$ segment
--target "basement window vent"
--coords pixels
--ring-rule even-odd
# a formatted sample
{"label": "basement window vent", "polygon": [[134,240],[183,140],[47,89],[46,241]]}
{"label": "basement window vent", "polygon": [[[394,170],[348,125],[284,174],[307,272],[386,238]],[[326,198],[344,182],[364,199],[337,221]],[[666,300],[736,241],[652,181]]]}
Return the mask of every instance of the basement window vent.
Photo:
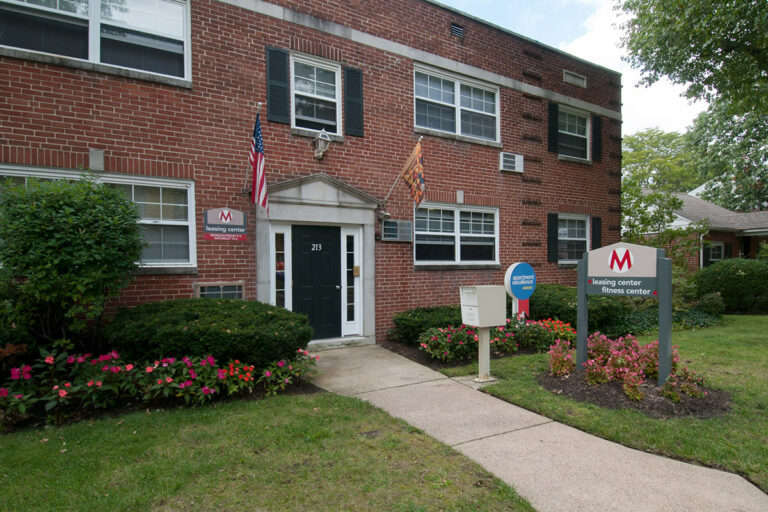
{"label": "basement window vent", "polygon": [[407,220],[384,220],[382,224],[382,241],[401,242],[412,242],[412,222]]}
{"label": "basement window vent", "polygon": [[522,173],[524,170],[524,159],[523,155],[506,152],[500,152],[499,163],[499,167],[500,171],[509,172],[515,172]]}
{"label": "basement window vent", "polygon": [[450,28],[451,34],[452,35],[457,37],[463,39],[465,35],[465,28],[462,26],[455,23],[452,23]]}
{"label": "basement window vent", "polygon": [[587,87],[587,80],[586,76],[575,73],[567,70],[563,70],[563,81],[570,84],[585,88]]}

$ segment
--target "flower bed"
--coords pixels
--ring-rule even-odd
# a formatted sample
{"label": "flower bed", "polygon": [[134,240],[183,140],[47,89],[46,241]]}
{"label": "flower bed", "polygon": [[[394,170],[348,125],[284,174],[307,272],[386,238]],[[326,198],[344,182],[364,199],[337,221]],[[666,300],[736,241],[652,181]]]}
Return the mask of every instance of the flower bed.
{"label": "flower bed", "polygon": [[168,401],[186,404],[202,404],[221,397],[252,394],[260,390],[271,396],[299,381],[310,372],[318,358],[299,348],[293,359],[276,361],[266,368],[259,368],[237,360],[220,365],[212,356],[175,358],[167,357],[143,364],[123,361],[116,351],[96,356],[89,354],[71,354],[65,351],[42,352],[39,360],[10,370],[10,379],[0,387],[0,424],[12,425],[29,418],[44,418],[58,424],[77,413],[113,408],[131,404],[148,404],[160,401]]}
{"label": "flower bed", "polygon": [[[633,400],[641,400],[645,397],[641,387],[658,378],[658,340],[645,345],[640,345],[634,336],[621,337],[615,340],[597,332],[587,338],[587,361],[583,364],[587,383],[594,385],[616,382],[621,383],[624,393]],[[704,379],[686,368],[679,368],[680,357],[676,346],[672,346],[672,366],[670,375],[662,389],[662,395],[674,401],[680,401],[680,393],[695,397],[705,396],[707,392],[703,391]],[[562,377],[570,375],[576,368],[571,340],[558,339],[550,348],[549,355],[550,375]]]}

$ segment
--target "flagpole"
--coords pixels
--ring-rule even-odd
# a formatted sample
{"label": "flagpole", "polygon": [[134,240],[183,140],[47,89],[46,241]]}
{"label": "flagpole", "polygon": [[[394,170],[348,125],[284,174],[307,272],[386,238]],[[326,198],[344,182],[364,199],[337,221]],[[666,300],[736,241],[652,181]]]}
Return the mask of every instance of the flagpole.
{"label": "flagpole", "polygon": [[[401,177],[401,173],[400,171],[391,186],[384,200],[381,205],[382,210],[385,207],[387,202],[399,180]],[[417,144],[421,143],[422,139],[423,141],[423,136],[420,136],[417,142]]]}

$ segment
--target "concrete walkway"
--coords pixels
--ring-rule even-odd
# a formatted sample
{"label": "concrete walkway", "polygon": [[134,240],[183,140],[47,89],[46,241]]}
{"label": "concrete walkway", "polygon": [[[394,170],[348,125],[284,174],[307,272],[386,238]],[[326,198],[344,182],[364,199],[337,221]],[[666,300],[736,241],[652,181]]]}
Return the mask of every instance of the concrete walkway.
{"label": "concrete walkway", "polygon": [[418,428],[469,457],[512,486],[540,512],[619,511],[768,512],[768,495],[737,475],[681,462],[631,449],[561,424],[473,389],[467,382],[451,379],[378,346],[366,346],[321,352],[318,375],[312,382],[326,390],[363,399]]}

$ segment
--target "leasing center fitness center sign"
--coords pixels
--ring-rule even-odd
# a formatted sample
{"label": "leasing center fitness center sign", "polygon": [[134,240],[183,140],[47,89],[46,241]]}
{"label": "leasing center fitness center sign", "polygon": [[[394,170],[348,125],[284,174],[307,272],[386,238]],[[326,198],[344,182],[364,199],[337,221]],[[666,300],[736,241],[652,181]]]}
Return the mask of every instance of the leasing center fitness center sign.
{"label": "leasing center fitness center sign", "polygon": [[663,385],[671,370],[671,335],[672,313],[671,261],[664,257],[664,251],[656,248],[626,243],[618,243],[587,252],[578,265],[577,364],[580,369],[587,359],[588,299],[589,295],[644,297],[658,298],[659,303],[659,366],[658,385]]}

